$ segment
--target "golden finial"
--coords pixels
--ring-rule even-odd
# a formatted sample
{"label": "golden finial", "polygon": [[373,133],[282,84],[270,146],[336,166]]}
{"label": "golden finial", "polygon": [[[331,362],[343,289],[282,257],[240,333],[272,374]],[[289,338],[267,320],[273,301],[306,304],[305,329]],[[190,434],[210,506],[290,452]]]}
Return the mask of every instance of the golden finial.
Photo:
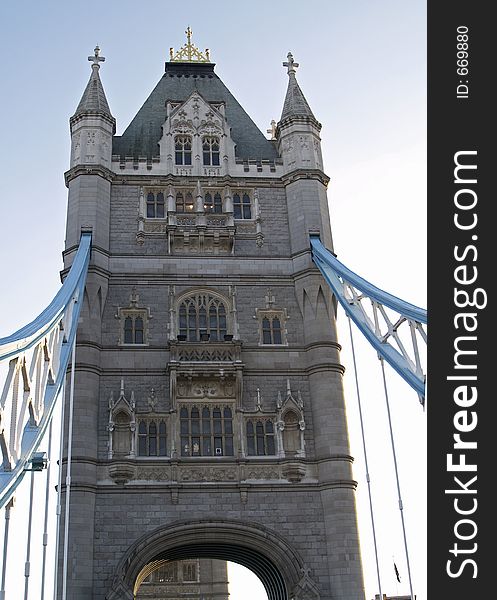
{"label": "golden finial", "polygon": [[189,25],[185,33],[187,37],[187,41],[181,49],[175,54],[173,48],[170,48],[170,62],[199,62],[206,63],[210,62],[210,54],[207,48],[203,54],[192,42],[192,30]]}

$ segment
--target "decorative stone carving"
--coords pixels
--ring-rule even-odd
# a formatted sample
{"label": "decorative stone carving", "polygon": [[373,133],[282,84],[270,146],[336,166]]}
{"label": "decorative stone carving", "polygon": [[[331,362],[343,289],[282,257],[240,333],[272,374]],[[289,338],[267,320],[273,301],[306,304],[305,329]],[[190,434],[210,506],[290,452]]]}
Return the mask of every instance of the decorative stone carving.
{"label": "decorative stone carving", "polygon": [[169,467],[159,466],[142,466],[137,467],[136,472],[135,479],[139,480],[161,482],[165,482],[170,481],[171,477]]}
{"label": "decorative stone carving", "polygon": [[211,468],[205,467],[203,468],[188,468],[180,470],[180,480],[184,482],[203,482],[214,481],[218,482],[223,481],[237,481],[237,472],[236,468]]}
{"label": "decorative stone carving", "polygon": [[121,380],[121,387],[118,399],[115,402],[112,391],[109,400],[109,421],[107,429],[109,433],[108,450],[108,455],[109,459],[124,458],[135,458],[135,435],[136,427],[134,394],[132,391],[130,402],[126,399],[124,391],[124,380]]}

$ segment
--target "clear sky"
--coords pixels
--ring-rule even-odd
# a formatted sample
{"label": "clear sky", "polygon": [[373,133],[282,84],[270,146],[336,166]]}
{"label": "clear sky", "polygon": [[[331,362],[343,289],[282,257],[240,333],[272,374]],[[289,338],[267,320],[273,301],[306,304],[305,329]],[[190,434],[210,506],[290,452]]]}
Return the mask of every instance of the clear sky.
{"label": "clear sky", "polygon": [[[0,271],[3,284],[0,296],[0,335],[7,335],[36,316],[59,289],[67,198],[63,174],[69,167],[69,122],[91,73],[87,58],[97,43],[106,59],[100,72],[111,110],[121,134],[160,78],[171,46],[178,48],[184,43],[186,26],[193,28],[193,41],[202,49],[209,47],[217,73],[263,132],[280,116],[287,83],[286,71],[281,64],[290,50],[299,64],[297,79],[317,119],[321,122],[325,170],[330,177],[329,198],[335,250],[340,260],[373,283],[414,304],[426,307],[426,5],[421,0],[346,0],[308,1],[195,2],[184,4],[152,0],[110,0],[103,2],[18,0],[0,5],[0,43],[3,69],[0,102],[2,121],[0,200],[5,227],[0,238]],[[373,495],[375,503],[383,593],[409,593],[379,365],[373,350],[361,345],[358,351]],[[426,415],[419,406],[416,395],[388,369],[388,374],[414,587],[418,600],[426,600]],[[347,404],[355,477],[358,481],[358,508],[367,597],[371,600],[377,590],[367,495],[346,320],[340,311],[339,324],[346,375]],[[233,600],[257,599],[237,591]],[[402,583],[397,583],[392,562],[398,565]]]}

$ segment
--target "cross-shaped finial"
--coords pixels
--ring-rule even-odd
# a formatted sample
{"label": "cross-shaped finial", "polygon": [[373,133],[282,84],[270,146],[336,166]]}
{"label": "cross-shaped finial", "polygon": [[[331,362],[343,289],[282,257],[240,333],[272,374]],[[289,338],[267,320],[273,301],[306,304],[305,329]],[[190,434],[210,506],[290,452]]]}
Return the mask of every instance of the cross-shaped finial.
{"label": "cross-shaped finial", "polygon": [[187,36],[187,42],[189,46],[191,43],[192,30],[191,30],[190,26],[188,26],[186,31],[185,32]]}
{"label": "cross-shaped finial", "polygon": [[105,58],[100,56],[100,49],[98,45],[97,45],[94,50],[94,55],[88,57],[88,61],[90,61],[93,63],[91,68],[96,67],[98,70],[100,67],[99,63],[105,61]]}
{"label": "cross-shaped finial", "polygon": [[290,76],[291,73],[295,74],[296,70],[299,66],[299,63],[296,63],[291,52],[289,52],[287,56],[287,62],[282,62],[283,66],[287,67],[287,71]]}
{"label": "cross-shaped finial", "polygon": [[267,129],[267,133],[271,135],[271,140],[277,139],[276,138],[276,127],[277,125],[275,120],[273,119],[270,124],[271,124],[271,128],[269,129]]}

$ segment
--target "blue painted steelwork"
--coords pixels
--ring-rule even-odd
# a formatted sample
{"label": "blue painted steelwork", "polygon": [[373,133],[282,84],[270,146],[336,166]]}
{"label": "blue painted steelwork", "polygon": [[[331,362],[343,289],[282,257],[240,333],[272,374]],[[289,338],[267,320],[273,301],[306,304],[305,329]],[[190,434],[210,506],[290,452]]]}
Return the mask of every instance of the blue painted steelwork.
{"label": "blue painted steelwork", "polygon": [[[421,325],[427,323],[427,311],[402,300],[378,288],[353,272],[345,266],[328,250],[324,246],[317,235],[311,235],[310,239],[313,260],[344,309],[373,347],[419,395],[423,404],[425,388],[425,377],[421,369],[416,337],[417,331],[425,342],[427,340]],[[397,329],[404,321],[410,325],[414,354],[414,361],[410,359],[397,335]],[[360,304],[365,298],[369,298],[373,307],[375,317],[373,322],[367,315]],[[384,305],[400,315],[395,325],[389,323],[384,310]],[[388,330],[386,334],[381,334],[377,317],[380,313],[387,322]],[[350,297],[345,296],[345,288],[359,290],[360,294],[353,293]],[[390,344],[390,338],[395,338],[402,352],[400,352]]]}
{"label": "blue painted steelwork", "polygon": [[[0,467],[0,508],[8,501],[21,481],[47,429],[63,384],[75,338],[83,297],[91,249],[91,234],[85,233],[81,237],[80,244],[69,273],[66,278],[62,287],[48,306],[37,318],[11,335],[0,339],[0,361],[9,359],[9,372],[3,386],[0,409],[0,446],[3,456],[3,463]],[[30,353],[33,354],[32,365],[36,361],[45,362],[45,374],[38,408],[34,405],[33,398],[25,390],[22,405],[18,407],[19,394],[17,388],[22,377],[30,377],[36,370],[34,366],[26,367]],[[4,417],[11,420],[10,432],[5,430],[3,425]],[[12,439],[12,430],[17,431]]]}

